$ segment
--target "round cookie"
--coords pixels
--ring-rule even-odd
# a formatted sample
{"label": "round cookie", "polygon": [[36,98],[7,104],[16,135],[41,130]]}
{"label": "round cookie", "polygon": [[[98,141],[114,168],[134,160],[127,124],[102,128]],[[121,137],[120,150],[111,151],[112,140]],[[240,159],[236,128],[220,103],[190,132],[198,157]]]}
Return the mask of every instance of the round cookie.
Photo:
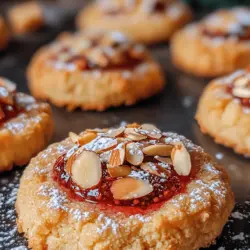
{"label": "round cookie", "polygon": [[21,166],[27,164],[33,156],[34,156],[46,146],[52,135],[53,131],[53,124],[51,110],[48,104],[38,102],[32,97],[23,93],[16,92],[16,86],[11,82],[3,78],[0,78],[0,172],[10,170],[15,165]]}
{"label": "round cookie", "polygon": [[118,0],[120,1],[112,0],[99,0],[89,5],[80,12],[77,19],[77,26],[81,29],[86,29],[108,31],[118,31],[122,32],[134,40],[140,42],[149,44],[168,40],[173,33],[189,21],[192,15],[188,6],[180,1],[176,0]]}
{"label": "round cookie", "polygon": [[193,250],[209,246],[221,232],[229,216],[234,205],[234,197],[230,187],[228,176],[224,169],[199,147],[195,145],[184,137],[173,133],[162,132],[154,126],[149,124],[132,124],[116,129],[104,129],[86,130],[78,136],[70,132],[70,137],[59,143],[54,144],[34,158],[25,170],[21,180],[16,203],[16,208],[18,216],[17,224],[20,232],[24,232],[31,248],[36,249],[117,249],[164,249]]}
{"label": "round cookie", "polygon": [[28,71],[29,86],[33,95],[42,99],[47,99],[58,106],[66,106],[70,110],[74,109],[78,107],[88,110],[95,110],[102,111],[108,108],[123,105],[131,105],[140,100],[145,99],[161,91],[164,86],[164,78],[160,66],[151,56],[148,50],[141,45],[130,42],[121,33],[113,32],[104,34],[99,32],[86,32],[88,33],[66,34],[63,35],[53,43],[40,49],[35,55],[29,66]]}
{"label": "round cookie", "polygon": [[235,73],[234,73],[225,77],[213,80],[206,88],[200,99],[196,115],[196,119],[201,128],[202,132],[206,133],[213,137],[217,143],[233,148],[238,153],[246,155],[250,155],[250,133],[249,129],[250,125],[250,69],[236,71]]}
{"label": "round cookie", "polygon": [[171,42],[171,54],[173,62],[180,69],[189,73],[199,76],[211,77],[226,74],[247,66],[250,62],[250,10],[247,8],[235,8],[227,10],[220,10],[208,16],[199,22],[191,24],[176,33]]}
{"label": "round cookie", "polygon": [[1,33],[0,40],[0,50],[1,50],[7,47],[7,45],[9,41],[9,32],[7,26],[7,25],[4,20],[2,16],[0,16],[0,35]]}

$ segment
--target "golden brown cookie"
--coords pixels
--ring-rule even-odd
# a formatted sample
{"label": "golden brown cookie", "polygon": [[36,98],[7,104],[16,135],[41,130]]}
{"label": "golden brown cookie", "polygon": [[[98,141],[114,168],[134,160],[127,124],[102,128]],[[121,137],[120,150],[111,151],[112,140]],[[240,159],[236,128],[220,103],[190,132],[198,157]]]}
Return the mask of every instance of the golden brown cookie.
{"label": "golden brown cookie", "polygon": [[238,153],[246,155],[250,155],[250,77],[250,69],[240,70],[230,75],[212,81],[206,88],[201,97],[196,115],[196,119],[201,128],[202,132],[209,134],[214,138],[216,142],[232,148]]}
{"label": "golden brown cookie", "polygon": [[4,20],[2,16],[0,16],[0,35],[1,33],[0,38],[0,50],[1,50],[7,47],[7,45],[9,41],[9,33],[7,25]]}
{"label": "golden brown cookie", "polygon": [[221,75],[235,71],[237,69],[245,67],[250,63],[250,10],[247,8],[234,8],[227,10],[220,10],[210,15],[199,22],[187,26],[175,34],[171,43],[171,51],[173,63],[182,70],[198,76],[216,76]]}
{"label": "golden brown cookie", "polygon": [[230,187],[228,176],[224,169],[199,147],[195,145],[184,137],[173,133],[162,132],[151,124],[132,124],[114,129],[104,129],[86,130],[78,136],[70,132],[70,137],[59,143],[54,144],[34,158],[24,172],[21,181],[17,197],[16,206],[18,217],[17,223],[20,232],[24,232],[32,249],[106,249],[115,250],[120,249],[193,250],[209,246],[221,232],[229,216],[234,205],[234,197]]}
{"label": "golden brown cookie", "polygon": [[38,102],[32,97],[23,93],[16,92],[16,86],[11,82],[3,78],[0,78],[0,172],[11,169],[15,165],[19,165],[19,166],[27,164],[33,156],[34,156],[46,146],[52,135],[53,131],[53,122],[50,108],[48,104]]}
{"label": "golden brown cookie", "polygon": [[20,35],[31,32],[36,31],[41,28],[44,24],[44,18],[43,14],[42,9],[38,2],[34,1],[28,1],[30,2],[21,3],[16,5],[9,10],[8,15],[8,20],[10,24],[12,30],[14,34]]}
{"label": "golden brown cookie", "polygon": [[36,53],[29,66],[28,71],[29,86],[32,93],[36,97],[49,100],[57,106],[66,106],[71,110],[78,107],[88,110],[96,110],[101,111],[111,107],[123,105],[131,105],[142,99],[147,98],[161,91],[164,86],[164,78],[159,64],[153,60],[148,50],[141,45],[129,42],[121,33],[113,32],[104,34],[99,32],[86,32],[88,33],[66,34],[63,35],[53,43],[42,48]]}
{"label": "golden brown cookie", "polygon": [[82,10],[78,16],[77,20],[77,24],[80,29],[86,29],[108,31],[118,31],[122,32],[134,40],[143,43],[154,43],[168,40],[173,33],[185,24],[191,19],[191,11],[187,5],[178,0],[118,0],[100,0],[91,4]]}

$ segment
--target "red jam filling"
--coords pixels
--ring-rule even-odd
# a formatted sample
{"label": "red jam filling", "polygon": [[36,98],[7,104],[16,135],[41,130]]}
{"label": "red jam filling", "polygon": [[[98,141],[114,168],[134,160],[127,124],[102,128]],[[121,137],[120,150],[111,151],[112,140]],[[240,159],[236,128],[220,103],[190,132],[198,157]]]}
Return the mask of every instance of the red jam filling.
{"label": "red jam filling", "polygon": [[[103,207],[111,206],[112,210],[133,213],[142,213],[148,210],[153,210],[158,208],[171,198],[178,194],[185,192],[187,184],[196,177],[201,165],[204,163],[200,153],[195,151],[190,153],[192,165],[192,170],[188,176],[179,176],[175,171],[171,165],[166,178],[146,172],[139,168],[133,167],[134,174],[138,173],[140,176],[144,174],[148,175],[147,180],[153,187],[153,192],[143,197],[130,200],[115,200],[110,190],[112,183],[119,178],[114,178],[109,175],[105,164],[102,164],[102,178],[98,185],[92,188],[84,190],[73,181],[70,175],[65,169],[66,164],[65,155],[60,156],[53,167],[53,179],[68,192],[70,198],[79,201],[87,201],[92,203],[96,203]],[[153,161],[153,159],[147,159]]]}
{"label": "red jam filling", "polygon": [[241,105],[246,107],[249,108],[250,108],[250,98],[241,98],[233,95],[232,91],[234,87],[234,84],[233,83],[227,86],[227,92],[232,95],[235,96],[233,97],[240,101]]}
{"label": "red jam filling", "polygon": [[13,106],[9,105],[1,105],[0,103],[0,127],[4,123],[10,119],[15,117],[22,111],[18,106],[14,105]]}

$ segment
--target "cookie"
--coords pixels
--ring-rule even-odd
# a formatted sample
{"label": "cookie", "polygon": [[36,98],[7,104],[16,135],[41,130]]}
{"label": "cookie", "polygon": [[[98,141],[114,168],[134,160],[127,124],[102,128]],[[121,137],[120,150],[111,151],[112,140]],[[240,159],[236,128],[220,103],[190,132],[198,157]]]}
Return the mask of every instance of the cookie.
{"label": "cookie", "polygon": [[0,35],[1,33],[0,40],[0,50],[5,49],[7,47],[9,40],[9,33],[7,25],[4,20],[2,16],[0,16]]}
{"label": "cookie", "polygon": [[159,65],[151,56],[148,50],[141,45],[130,42],[127,38],[120,33],[114,32],[107,33],[93,32],[84,32],[86,33],[68,34],[61,35],[55,42],[40,49],[34,56],[29,66],[28,71],[29,86],[33,95],[39,98],[49,100],[57,106],[66,106],[70,110],[79,107],[86,110],[95,110],[102,111],[108,108],[123,105],[131,105],[140,100],[145,99],[161,91],[164,86],[164,79],[163,74]]}
{"label": "cookie", "polygon": [[250,121],[250,68],[243,70],[239,70],[230,75],[217,79],[213,80],[206,88],[200,99],[196,115],[196,119],[203,133],[209,134],[218,143],[233,148],[235,152],[246,155],[250,155],[250,135],[249,131]]}
{"label": "cookie", "polygon": [[34,156],[45,147],[52,135],[53,129],[53,124],[51,110],[48,104],[38,102],[32,97],[23,93],[16,92],[16,85],[4,78],[0,78],[0,172],[10,170],[15,165],[21,166],[27,164],[33,156]]}
{"label": "cookie", "polygon": [[13,33],[17,35],[21,35],[39,30],[44,24],[44,17],[41,6],[40,6],[38,2],[32,1],[31,2],[27,2],[18,4],[11,8],[8,13],[8,20],[11,27]]}
{"label": "cookie", "polygon": [[180,1],[176,0],[140,0],[134,1],[122,0],[118,1],[114,0],[99,0],[89,5],[80,12],[77,18],[77,26],[81,29],[87,30],[85,29],[108,31],[121,31],[135,41],[150,44],[168,40],[172,35],[176,31],[190,20],[192,15],[188,6]]}
{"label": "cookie", "polygon": [[193,250],[209,246],[221,232],[229,216],[234,205],[234,197],[230,187],[228,176],[224,169],[199,147],[195,145],[184,137],[170,132],[166,133],[161,131],[151,124],[131,124],[126,126],[112,129],[89,129],[78,135],[70,132],[70,137],[61,142],[52,145],[38,155],[25,170],[21,180],[16,203],[18,229],[28,238],[29,247],[33,249],[136,249],[164,249]]}
{"label": "cookie", "polygon": [[230,73],[238,69],[246,67],[250,62],[250,10],[247,8],[232,8],[234,9],[220,10],[208,16],[199,22],[191,24],[176,33],[171,42],[171,52],[173,63],[182,70],[198,76],[211,77],[217,76]]}

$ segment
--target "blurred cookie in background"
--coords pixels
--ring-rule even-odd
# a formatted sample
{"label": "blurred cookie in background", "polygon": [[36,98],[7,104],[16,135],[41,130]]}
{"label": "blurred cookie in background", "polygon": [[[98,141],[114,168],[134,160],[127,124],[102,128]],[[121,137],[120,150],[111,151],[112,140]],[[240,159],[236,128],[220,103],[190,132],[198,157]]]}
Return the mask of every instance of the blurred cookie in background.
{"label": "blurred cookie in background", "polygon": [[241,8],[223,9],[217,11],[209,15],[200,21],[189,25],[176,33],[173,37],[171,44],[171,53],[173,62],[177,68],[189,73],[199,76],[212,77],[230,73],[238,69],[248,66],[250,63],[250,9],[242,7]]}
{"label": "blurred cookie in background", "polygon": [[7,25],[2,16],[0,16],[0,35],[1,33],[0,38],[0,50],[1,50],[7,47],[7,45],[9,41],[10,36],[9,33]]}
{"label": "blurred cookie in background", "polygon": [[44,16],[42,8],[38,2],[32,1],[28,1],[30,2],[25,2],[17,4],[10,8],[7,15],[8,17],[8,21],[10,25],[12,32],[17,35],[20,35],[36,31],[43,27],[45,23]]}
{"label": "blurred cookie in background", "polygon": [[113,0],[97,0],[81,11],[77,18],[77,26],[81,29],[86,29],[108,31],[112,31],[116,30],[122,32],[134,40],[140,42],[148,44],[160,42],[168,40],[173,33],[189,21],[192,16],[191,11],[187,5],[177,0],[121,0],[117,1]]}

